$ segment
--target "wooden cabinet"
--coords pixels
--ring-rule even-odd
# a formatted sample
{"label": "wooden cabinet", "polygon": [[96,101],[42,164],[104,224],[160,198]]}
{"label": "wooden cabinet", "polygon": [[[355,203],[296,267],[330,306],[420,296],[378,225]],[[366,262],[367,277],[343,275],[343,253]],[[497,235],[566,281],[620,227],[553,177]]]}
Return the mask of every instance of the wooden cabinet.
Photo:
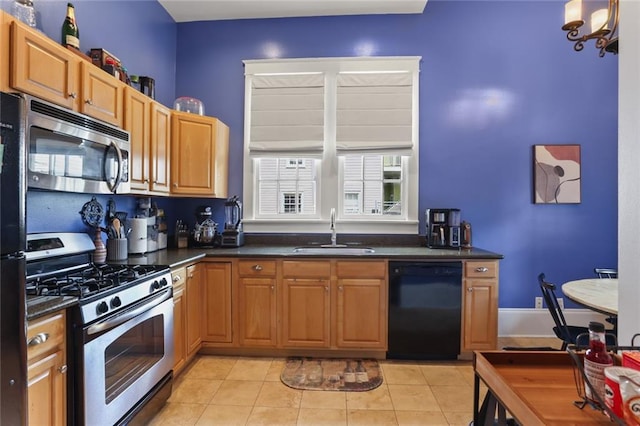
{"label": "wooden cabinet", "polygon": [[229,129],[226,125],[216,118],[183,112],[172,111],[171,150],[171,193],[175,195],[226,198],[228,190],[228,150]]}
{"label": "wooden cabinet", "polygon": [[202,279],[202,269],[199,263],[186,267],[186,281],[185,285],[186,299],[186,319],[187,355],[187,362],[193,357],[200,347],[202,340],[202,322],[203,302]]}
{"label": "wooden cabinet", "polygon": [[283,347],[309,347],[328,348],[330,344],[330,289],[331,265],[330,261],[282,261],[282,290],[281,294],[282,320],[281,327],[282,343]]}
{"label": "wooden cabinet", "polygon": [[206,262],[201,265],[204,269],[204,300],[205,312],[203,318],[203,331],[202,336],[203,342],[212,343],[233,343],[232,315],[232,266],[231,262]]}
{"label": "wooden cabinet", "polygon": [[94,117],[119,127],[123,127],[123,93],[125,85],[117,79],[44,35],[17,21],[12,21],[11,26],[11,48],[10,85],[15,90],[33,95],[40,98]]}
{"label": "wooden cabinet", "polygon": [[130,154],[129,158],[130,168],[129,176],[132,193],[140,193],[145,194],[149,192],[150,178],[151,157],[150,148],[150,134],[151,130],[150,119],[151,99],[141,92],[131,87],[126,87],[125,92],[124,125],[124,129],[130,133]]}
{"label": "wooden cabinet", "polygon": [[277,343],[277,320],[276,299],[277,295],[276,268],[276,261],[272,260],[256,259],[258,260],[239,260],[238,265],[238,278],[237,282],[238,292],[239,342],[241,346],[268,347],[275,347]]}
{"label": "wooden cabinet", "polygon": [[356,348],[387,349],[387,311],[388,307],[387,294],[387,265],[385,261],[346,261],[338,260],[336,264],[337,288],[336,344],[337,348]]}
{"label": "wooden cabinet", "polygon": [[171,271],[173,286],[174,314],[174,375],[177,375],[186,366],[187,354],[186,323],[187,323],[186,312],[185,284],[186,280],[186,268],[182,267]]}
{"label": "wooden cabinet", "polygon": [[0,91],[5,92],[10,92],[9,70],[10,68],[9,62],[10,54],[10,41],[11,23],[15,20],[10,14],[0,10]]}
{"label": "wooden cabinet", "polygon": [[151,146],[150,157],[151,165],[150,169],[151,173],[150,177],[149,190],[152,193],[163,194],[167,195],[170,191],[170,169],[171,119],[171,110],[152,100],[151,105]]}
{"label": "wooden cabinet", "polygon": [[28,416],[30,425],[58,425],[63,426],[67,424],[67,404],[66,325],[66,313],[62,311],[29,322],[27,327],[28,401]]}
{"label": "wooden cabinet", "polygon": [[498,261],[486,260],[466,261],[464,266],[463,309],[462,351],[466,352],[476,350],[489,350],[496,349],[497,345],[498,293]]}

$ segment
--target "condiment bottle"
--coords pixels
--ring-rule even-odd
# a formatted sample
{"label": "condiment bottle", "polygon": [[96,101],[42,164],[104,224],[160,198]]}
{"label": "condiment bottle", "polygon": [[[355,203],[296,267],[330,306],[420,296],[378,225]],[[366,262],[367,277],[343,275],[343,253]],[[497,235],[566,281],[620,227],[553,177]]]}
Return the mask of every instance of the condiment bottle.
{"label": "condiment bottle", "polygon": [[585,388],[585,393],[587,398],[595,402],[599,402],[592,392],[595,392],[600,398],[604,402],[605,380],[604,369],[613,365],[613,360],[610,354],[607,352],[605,338],[605,329],[603,323],[593,321],[589,323],[589,349],[586,350],[584,357],[584,368],[585,374],[592,386],[593,390],[587,385]]}

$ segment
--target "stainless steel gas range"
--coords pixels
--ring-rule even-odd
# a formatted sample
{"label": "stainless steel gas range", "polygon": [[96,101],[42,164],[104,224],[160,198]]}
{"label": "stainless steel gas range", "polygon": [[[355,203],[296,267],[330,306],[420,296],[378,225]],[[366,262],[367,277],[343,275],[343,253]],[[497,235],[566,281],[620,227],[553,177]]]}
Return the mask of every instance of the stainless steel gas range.
{"label": "stainless steel gas range", "polygon": [[90,262],[94,245],[88,235],[79,233],[48,233],[27,235],[27,295],[78,296],[78,303],[69,316],[68,330],[69,400],[69,419],[76,425],[144,424],[170,396],[172,384],[173,346],[173,308],[171,275],[168,267],[118,264],[97,265]]}

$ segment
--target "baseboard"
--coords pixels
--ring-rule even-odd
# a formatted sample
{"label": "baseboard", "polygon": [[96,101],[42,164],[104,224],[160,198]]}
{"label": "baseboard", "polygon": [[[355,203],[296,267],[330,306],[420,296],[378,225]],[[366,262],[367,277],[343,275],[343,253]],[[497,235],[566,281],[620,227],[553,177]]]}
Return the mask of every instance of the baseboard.
{"label": "baseboard", "polygon": [[[505,308],[499,309],[498,324],[498,335],[502,337],[554,337],[552,329],[554,325],[553,320],[549,311],[545,309],[526,309]],[[606,316],[587,309],[563,309],[567,324],[574,325],[588,326],[589,321],[599,321],[604,323]]]}

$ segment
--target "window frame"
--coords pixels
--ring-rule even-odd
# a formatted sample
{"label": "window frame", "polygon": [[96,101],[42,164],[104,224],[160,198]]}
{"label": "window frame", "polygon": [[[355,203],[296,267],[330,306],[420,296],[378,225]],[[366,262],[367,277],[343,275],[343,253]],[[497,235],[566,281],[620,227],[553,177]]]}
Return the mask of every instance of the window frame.
{"label": "window frame", "polygon": [[[371,57],[367,58],[330,58],[251,60],[245,61],[245,108],[243,166],[244,217],[243,222],[245,232],[280,232],[323,233],[329,230],[331,207],[337,211],[336,226],[339,232],[368,234],[377,233],[418,234],[419,152],[419,71],[420,57]],[[392,70],[401,70],[411,72],[413,77],[412,90],[412,133],[413,147],[409,156],[402,154],[402,201],[406,206],[401,217],[380,215],[344,215],[344,190],[338,191],[334,188],[344,188],[343,157],[336,153],[335,131],[336,127],[336,83],[338,72],[382,72]],[[249,150],[249,141],[251,118],[251,75],[316,72],[320,70],[325,72],[325,148],[321,156],[317,156],[317,203],[316,214],[301,217],[256,218],[254,211],[257,207],[257,181],[256,156],[252,156]],[[398,155],[390,152],[380,152],[379,155]],[[284,154],[279,158],[294,158],[288,154]],[[355,151],[353,155],[367,155]]]}

